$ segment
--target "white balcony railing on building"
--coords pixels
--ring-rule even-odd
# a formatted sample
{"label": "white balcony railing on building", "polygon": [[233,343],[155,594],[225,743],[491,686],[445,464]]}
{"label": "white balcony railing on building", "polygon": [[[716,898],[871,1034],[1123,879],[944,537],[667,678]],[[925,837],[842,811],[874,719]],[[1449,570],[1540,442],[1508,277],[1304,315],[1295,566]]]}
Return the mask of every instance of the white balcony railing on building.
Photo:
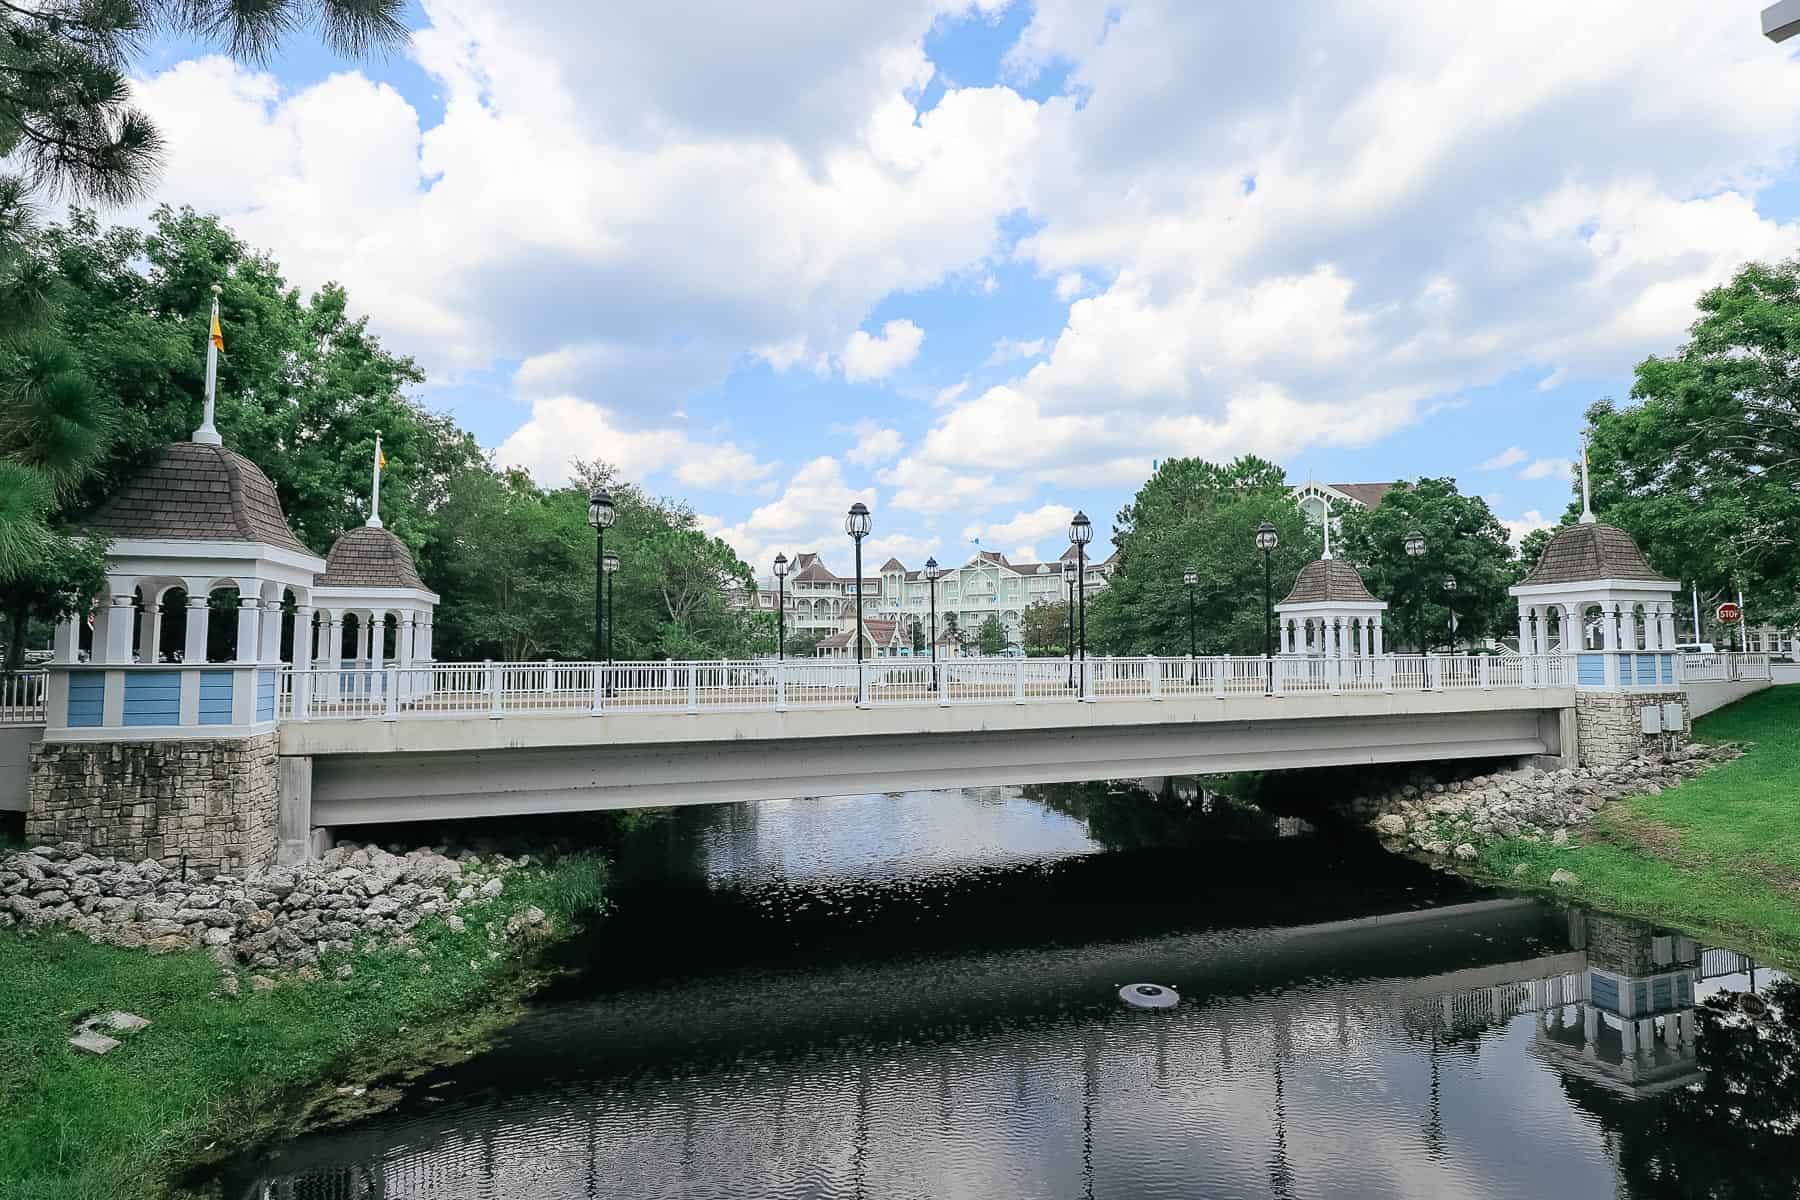
{"label": "white balcony railing on building", "polygon": [[363,665],[285,672],[281,691],[281,716],[293,719],[391,719],[442,716],[516,716],[1017,703],[1053,703],[1407,692],[1566,687],[1573,676],[1563,657],[1431,656],[1366,658],[1242,657],[1045,659],[1039,658],[872,659],[860,664],[849,660],[749,660],[588,663],[442,663],[407,668]]}
{"label": "white balcony railing on building", "polygon": [[40,669],[8,673],[0,672],[0,724],[44,724],[47,673]]}

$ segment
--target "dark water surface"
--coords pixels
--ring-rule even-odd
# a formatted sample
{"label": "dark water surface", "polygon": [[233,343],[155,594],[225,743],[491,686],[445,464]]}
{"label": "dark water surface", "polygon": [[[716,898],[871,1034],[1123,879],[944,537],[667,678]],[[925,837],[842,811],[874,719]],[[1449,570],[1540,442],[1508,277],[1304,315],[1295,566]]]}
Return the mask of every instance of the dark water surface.
{"label": "dark water surface", "polygon": [[[585,965],[488,1053],[420,1081],[394,1110],[350,1128],[307,1135],[227,1173],[226,1196],[291,1198],[840,1197],[1631,1197],[1800,1195],[1793,1129],[1800,1114],[1800,1043],[1780,1007],[1791,986],[1736,955],[1633,922],[1485,892],[1381,851],[1352,830],[1313,828],[1217,797],[1080,787],[886,795],[699,808],[653,825],[625,846],[615,882],[617,915],[568,954]],[[1140,980],[1177,987],[1182,1004],[1166,1013],[1127,1010],[1117,988]],[[1757,1021],[1726,1005],[1754,985],[1775,1006]]]}

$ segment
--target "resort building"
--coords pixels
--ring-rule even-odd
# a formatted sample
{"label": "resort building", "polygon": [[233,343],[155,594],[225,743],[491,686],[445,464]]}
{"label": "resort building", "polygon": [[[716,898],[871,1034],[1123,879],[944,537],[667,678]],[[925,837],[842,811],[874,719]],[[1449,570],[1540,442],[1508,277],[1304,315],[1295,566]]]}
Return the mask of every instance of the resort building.
{"label": "resort building", "polygon": [[1391,483],[1350,483],[1328,484],[1310,479],[1304,483],[1291,489],[1296,502],[1312,524],[1320,524],[1329,508],[1349,506],[1370,510],[1377,506],[1389,490],[1398,485]]}

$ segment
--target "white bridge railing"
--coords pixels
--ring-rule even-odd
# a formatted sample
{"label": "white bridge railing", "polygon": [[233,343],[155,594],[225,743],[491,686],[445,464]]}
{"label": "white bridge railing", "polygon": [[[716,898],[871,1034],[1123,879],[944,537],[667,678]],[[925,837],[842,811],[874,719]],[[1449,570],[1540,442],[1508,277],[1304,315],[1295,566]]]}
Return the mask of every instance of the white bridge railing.
{"label": "white bridge railing", "polygon": [[1683,655],[1682,674],[1684,682],[1714,682],[1759,681],[1772,679],[1771,657],[1765,653],[1731,653],[1691,654]]}
{"label": "white bridge railing", "polygon": [[1562,656],[1399,656],[1334,659],[1301,657],[1039,658],[876,659],[863,662],[803,660],[440,663],[417,667],[365,666],[283,672],[279,714],[285,719],[357,719],[670,712],[1014,703],[1054,703],[1323,694],[1415,692],[1563,687],[1573,683],[1570,662]]}
{"label": "white bridge railing", "polygon": [[47,672],[41,669],[30,669],[12,673],[0,672],[0,725],[23,724],[41,724],[45,722]]}

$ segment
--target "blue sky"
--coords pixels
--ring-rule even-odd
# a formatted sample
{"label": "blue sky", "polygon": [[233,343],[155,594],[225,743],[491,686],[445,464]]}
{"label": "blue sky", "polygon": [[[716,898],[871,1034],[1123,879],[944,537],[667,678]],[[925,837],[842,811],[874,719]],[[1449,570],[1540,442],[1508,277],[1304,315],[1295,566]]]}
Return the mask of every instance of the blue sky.
{"label": "blue sky", "polygon": [[160,199],[218,212],[308,288],[339,279],[390,345],[426,365],[425,404],[450,411],[500,458],[556,483],[573,456],[606,458],[656,492],[684,499],[759,569],[776,552],[818,549],[845,566],[840,514],[856,498],[875,510],[875,556],[959,558],[971,546],[1055,556],[1071,509],[1084,508],[1103,529],[1159,457],[1259,452],[1284,463],[1296,483],[1453,475],[1521,532],[1561,515],[1585,405],[1628,392],[1634,362],[1678,345],[1697,294],[1747,258],[1791,256],[1799,227],[1800,68],[1758,34],[1755,6],[1667,0],[1648,23],[1639,1],[1517,2],[1472,28],[1447,6],[1413,0],[1249,6],[1154,0],[839,0],[762,9],[714,0],[607,6],[431,0],[412,9],[413,44],[380,62],[346,63],[298,39],[266,66],[233,64],[187,42],[152,47],[137,88],[171,144]]}

